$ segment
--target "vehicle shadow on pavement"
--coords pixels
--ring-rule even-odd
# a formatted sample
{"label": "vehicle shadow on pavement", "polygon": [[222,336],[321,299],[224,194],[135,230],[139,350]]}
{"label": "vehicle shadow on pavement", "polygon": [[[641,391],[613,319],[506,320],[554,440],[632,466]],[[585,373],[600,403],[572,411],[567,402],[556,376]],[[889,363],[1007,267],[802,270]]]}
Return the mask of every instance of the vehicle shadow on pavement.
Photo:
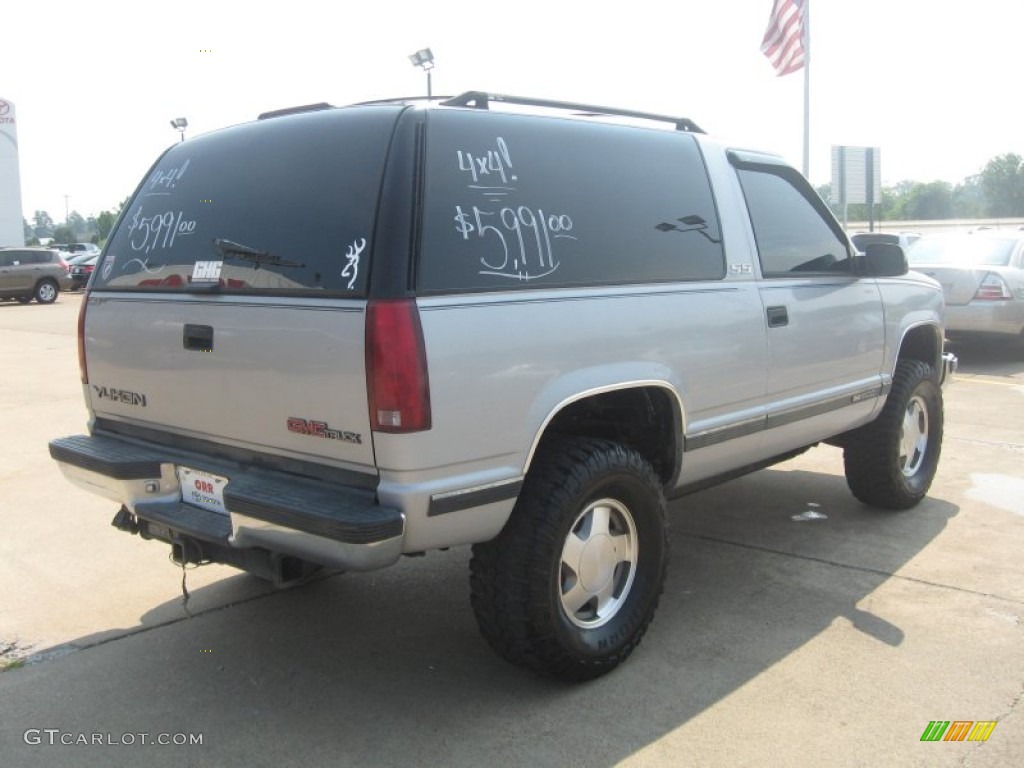
{"label": "vehicle shadow on pavement", "polygon": [[967,374],[979,374],[993,376],[1013,377],[1024,374],[1024,344],[1015,344],[1012,340],[1003,342],[972,340],[951,342],[949,348],[958,358],[960,372]]}
{"label": "vehicle shadow on pavement", "polygon": [[[840,621],[887,649],[901,646],[904,630],[860,604],[935,539],[958,512],[956,505],[930,498],[910,511],[895,513],[867,509],[850,496],[840,475],[772,468],[671,503],[672,564],[660,608],[647,637],[625,666],[592,683],[570,686],[511,667],[493,654],[477,633],[469,603],[467,547],[407,560],[385,571],[324,577],[298,588],[261,596],[154,627],[74,654],[0,674],[0,695],[8,708],[0,733],[15,763],[138,765],[143,747],[89,747],[87,752],[25,745],[21,736],[26,728],[60,728],[91,733],[184,732],[204,734],[203,745],[144,752],[152,765],[448,765],[613,766],[653,744],[768,672]],[[141,624],[180,611],[173,602],[154,607]],[[825,650],[827,665],[842,665]],[[672,756],[655,754],[656,761],[673,762]]]}

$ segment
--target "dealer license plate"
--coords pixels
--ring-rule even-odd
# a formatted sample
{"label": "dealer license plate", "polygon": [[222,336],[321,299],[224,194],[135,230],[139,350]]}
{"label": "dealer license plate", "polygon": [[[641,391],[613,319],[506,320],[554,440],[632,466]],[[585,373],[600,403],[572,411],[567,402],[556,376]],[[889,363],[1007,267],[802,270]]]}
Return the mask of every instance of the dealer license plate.
{"label": "dealer license plate", "polygon": [[184,503],[203,508],[224,515],[228,514],[224,501],[224,489],[228,483],[228,479],[211,473],[180,466],[176,468],[181,490],[181,498]]}

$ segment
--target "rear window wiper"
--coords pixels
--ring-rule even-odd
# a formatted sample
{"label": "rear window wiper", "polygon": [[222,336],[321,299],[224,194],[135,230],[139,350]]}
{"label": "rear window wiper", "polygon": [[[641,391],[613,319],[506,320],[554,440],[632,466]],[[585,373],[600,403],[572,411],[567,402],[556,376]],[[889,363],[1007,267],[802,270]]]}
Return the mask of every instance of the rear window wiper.
{"label": "rear window wiper", "polygon": [[305,267],[304,263],[286,259],[266,251],[262,251],[245,245],[221,238],[213,239],[213,244],[225,260],[238,259],[254,262],[256,270],[262,265],[268,265],[299,268]]}

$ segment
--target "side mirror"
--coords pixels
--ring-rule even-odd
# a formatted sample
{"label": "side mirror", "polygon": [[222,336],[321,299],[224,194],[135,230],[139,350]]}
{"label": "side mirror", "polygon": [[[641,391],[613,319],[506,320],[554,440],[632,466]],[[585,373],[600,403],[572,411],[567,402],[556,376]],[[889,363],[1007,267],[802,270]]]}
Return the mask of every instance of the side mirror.
{"label": "side mirror", "polygon": [[905,275],[910,269],[902,246],[885,243],[871,243],[866,245],[864,255],[862,259],[862,274],[871,277],[892,277]]}

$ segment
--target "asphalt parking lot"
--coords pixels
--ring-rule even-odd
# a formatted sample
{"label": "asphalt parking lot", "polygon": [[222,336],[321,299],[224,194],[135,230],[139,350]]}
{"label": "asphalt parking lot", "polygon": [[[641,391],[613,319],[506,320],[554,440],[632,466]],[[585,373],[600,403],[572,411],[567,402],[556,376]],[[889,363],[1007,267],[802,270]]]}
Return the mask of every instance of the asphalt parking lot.
{"label": "asphalt parking lot", "polygon": [[[623,668],[589,685],[567,686],[522,672],[494,657],[477,633],[468,601],[468,548],[434,553],[376,573],[331,575],[282,593],[227,567],[208,566],[188,572],[189,614],[182,608],[182,572],[168,562],[165,546],[118,533],[108,525],[116,507],[65,482],[46,451],[50,438],[85,431],[74,334],[80,295],[63,294],[52,307],[0,302],[0,596],[0,659],[24,661],[0,673],[0,766],[252,766],[257,765],[442,766],[917,765],[1008,766],[1024,763],[1024,356],[991,346],[958,346],[962,372],[946,393],[946,441],[931,497],[913,510],[893,514],[865,508],[846,489],[839,450],[822,446],[795,460],[673,503],[669,578],[657,617],[640,648]],[[996,721],[987,742],[923,742],[931,721]]]}

